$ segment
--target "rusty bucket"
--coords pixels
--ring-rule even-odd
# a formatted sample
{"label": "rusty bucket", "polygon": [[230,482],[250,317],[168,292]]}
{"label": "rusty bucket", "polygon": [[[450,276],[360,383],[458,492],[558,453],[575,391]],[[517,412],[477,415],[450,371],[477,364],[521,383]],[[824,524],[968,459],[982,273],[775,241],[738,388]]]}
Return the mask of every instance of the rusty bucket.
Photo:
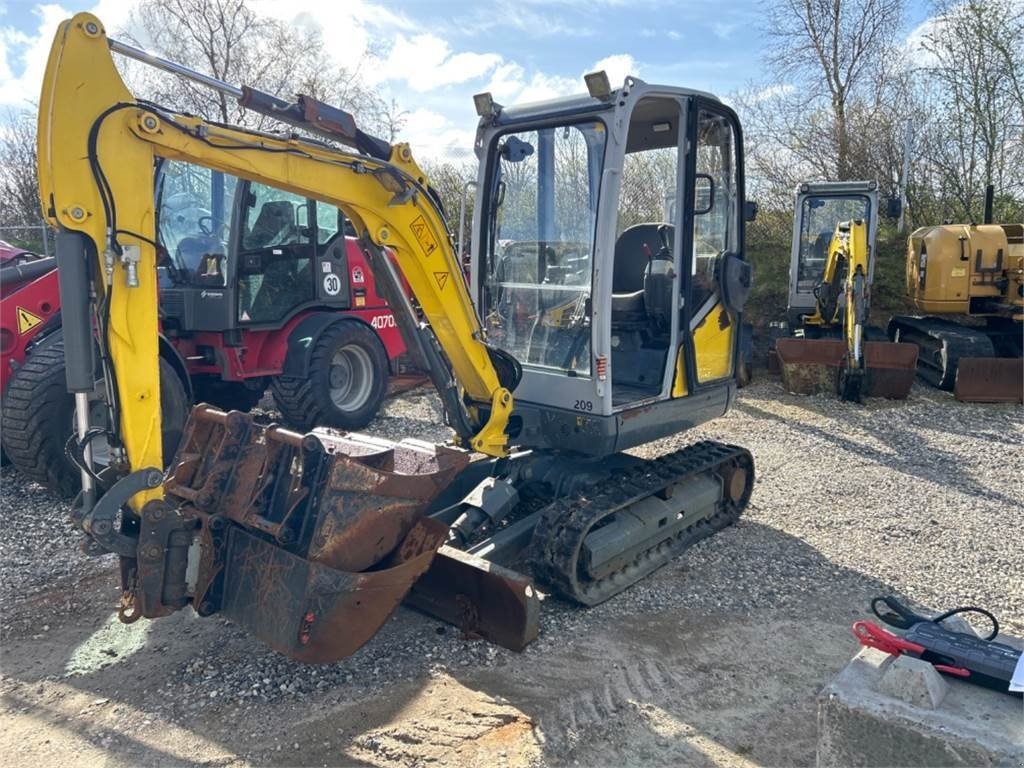
{"label": "rusty bucket", "polygon": [[917,345],[908,343],[878,342],[867,341],[864,345],[863,351],[864,367],[866,374],[866,396],[894,399],[907,399],[916,376],[918,351]]}
{"label": "rusty bucket", "polygon": [[844,341],[836,339],[779,338],[776,342],[776,350],[781,370],[783,383],[787,391],[796,394],[834,394],[837,390],[840,369],[843,365],[846,353],[846,345]]}
{"label": "rusty bucket", "polygon": [[1024,358],[1005,358],[983,357],[981,358],[959,358],[954,387],[954,394],[957,400],[965,402],[1002,402],[1019,403],[1024,401]]}
{"label": "rusty bucket", "polygon": [[168,499],[179,501],[175,511],[196,521],[201,544],[196,572],[193,604],[201,615],[218,613],[248,630],[277,651],[305,662],[331,662],[350,655],[374,635],[432,562],[446,538],[447,526],[422,516],[426,507],[469,462],[466,451],[409,440],[397,443],[359,435],[337,435],[319,431],[303,435],[272,425],[260,425],[251,415],[196,406],[186,427],[181,448],[164,484]]}

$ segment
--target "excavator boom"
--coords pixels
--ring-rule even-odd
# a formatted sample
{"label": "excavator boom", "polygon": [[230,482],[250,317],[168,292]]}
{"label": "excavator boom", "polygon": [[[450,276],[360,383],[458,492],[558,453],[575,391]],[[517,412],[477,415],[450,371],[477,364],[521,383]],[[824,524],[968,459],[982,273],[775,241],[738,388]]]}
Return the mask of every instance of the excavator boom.
{"label": "excavator boom", "polygon": [[[160,466],[159,383],[155,351],[157,320],[156,271],[156,216],[151,192],[157,158],[182,160],[328,202],[341,208],[358,231],[371,258],[384,247],[391,252],[427,320],[440,349],[450,370],[441,390],[453,390],[452,374],[474,409],[486,409],[486,420],[464,414],[458,397],[447,400],[449,420],[470,448],[495,456],[505,451],[505,427],[512,402],[510,393],[500,380],[468,293],[440,210],[407,145],[390,146],[388,160],[349,152],[295,136],[289,138],[219,125],[138,102],[123,83],[110,54],[111,46],[98,19],[86,13],[62,23],[49,57],[39,113],[39,177],[43,209],[51,223],[64,231],[85,235],[94,287],[105,305],[107,334],[101,342],[117,371],[119,413],[128,459],[132,467]],[[383,143],[353,129],[335,135],[383,153]],[[304,100],[310,131],[325,133],[318,101]],[[252,103],[270,98],[249,89],[236,89]],[[422,350],[425,341],[417,337],[410,346]],[[303,119],[292,111],[293,123]],[[114,43],[122,52],[133,49]]]}
{"label": "excavator boom", "polygon": [[[75,515],[93,553],[116,552],[122,560],[122,620],[164,615],[191,603],[201,615],[219,611],[284,653],[309,661],[329,661],[351,653],[373,634],[429,566],[446,540],[446,526],[421,517],[425,506],[469,463],[467,450],[405,442],[397,444],[326,434],[304,436],[255,422],[249,415],[196,407],[175,458],[162,456],[158,343],[157,220],[152,193],[156,163],[162,158],[186,161],[337,205],[352,223],[382,283],[408,346],[430,372],[463,447],[493,456],[504,456],[517,363],[486,345],[437,201],[406,145],[391,146],[359,131],[346,113],[306,98],[291,106],[251,89],[236,89],[241,100],[357,150],[344,150],[310,139],[257,132],[212,123],[136,100],[114,67],[110,49],[136,56],[140,52],[107,39],[99,19],[82,13],[60,25],[48,60],[39,113],[39,175],[43,212],[56,228],[69,390],[85,402],[95,386],[94,335],[107,388],[114,463],[101,477],[90,466],[87,447],[92,428],[80,412],[78,431],[84,491]],[[478,562],[463,558],[450,566],[452,579],[473,579]],[[396,264],[430,326],[421,323],[400,288]],[[524,576],[497,582],[496,591],[511,584],[522,602]],[[519,634],[536,633],[535,610]],[[222,89],[231,86],[195,75]]]}

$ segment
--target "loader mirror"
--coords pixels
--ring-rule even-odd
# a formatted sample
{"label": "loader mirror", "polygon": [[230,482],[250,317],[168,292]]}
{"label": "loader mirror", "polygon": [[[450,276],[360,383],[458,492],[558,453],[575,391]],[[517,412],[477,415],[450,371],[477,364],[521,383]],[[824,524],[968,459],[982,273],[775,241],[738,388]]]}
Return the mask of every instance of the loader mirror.
{"label": "loader mirror", "polygon": [[757,202],[752,200],[746,200],[744,203],[744,220],[747,222],[754,222],[756,219],[759,212],[759,206]]}
{"label": "loader mirror", "polygon": [[713,177],[707,174],[700,173],[696,174],[694,200],[694,215],[703,215],[708,213],[714,208],[714,181]]}
{"label": "loader mirror", "polygon": [[886,211],[889,218],[898,219],[902,213],[902,200],[898,197],[891,197],[886,199]]}

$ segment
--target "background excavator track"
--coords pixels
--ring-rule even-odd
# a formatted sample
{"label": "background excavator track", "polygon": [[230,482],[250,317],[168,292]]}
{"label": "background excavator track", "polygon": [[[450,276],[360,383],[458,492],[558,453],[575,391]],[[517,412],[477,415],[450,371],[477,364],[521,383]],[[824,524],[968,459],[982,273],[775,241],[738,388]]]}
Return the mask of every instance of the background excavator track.
{"label": "background excavator track", "polygon": [[[557,500],[546,508],[534,534],[534,574],[561,596],[591,607],[605,601],[646,576],[698,541],[737,521],[748,501],[754,481],[753,458],[748,450],[735,446],[711,441],[704,441],[635,467],[617,471],[582,495]],[[713,513],[702,517],[680,530],[669,528],[666,536],[641,552],[628,564],[604,578],[594,580],[580,573],[580,553],[588,534],[613,515],[680,482],[697,476],[715,474],[723,479],[723,494]]]}

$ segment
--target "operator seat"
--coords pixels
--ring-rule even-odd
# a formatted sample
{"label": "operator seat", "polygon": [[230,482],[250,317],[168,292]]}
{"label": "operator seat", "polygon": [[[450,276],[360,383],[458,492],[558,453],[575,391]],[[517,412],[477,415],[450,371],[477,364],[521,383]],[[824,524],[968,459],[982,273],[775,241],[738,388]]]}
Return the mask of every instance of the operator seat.
{"label": "operator seat", "polygon": [[255,249],[284,244],[295,227],[295,211],[293,202],[286,201],[271,201],[263,204],[251,231],[244,238],[246,248]]}
{"label": "operator seat", "polygon": [[645,276],[649,270],[650,258],[644,248],[645,243],[652,255],[657,254],[661,246],[659,228],[665,225],[660,223],[641,223],[628,228],[619,235],[615,245],[613,262],[612,311],[612,321],[633,321],[645,319],[647,309],[644,298],[645,288]]}

